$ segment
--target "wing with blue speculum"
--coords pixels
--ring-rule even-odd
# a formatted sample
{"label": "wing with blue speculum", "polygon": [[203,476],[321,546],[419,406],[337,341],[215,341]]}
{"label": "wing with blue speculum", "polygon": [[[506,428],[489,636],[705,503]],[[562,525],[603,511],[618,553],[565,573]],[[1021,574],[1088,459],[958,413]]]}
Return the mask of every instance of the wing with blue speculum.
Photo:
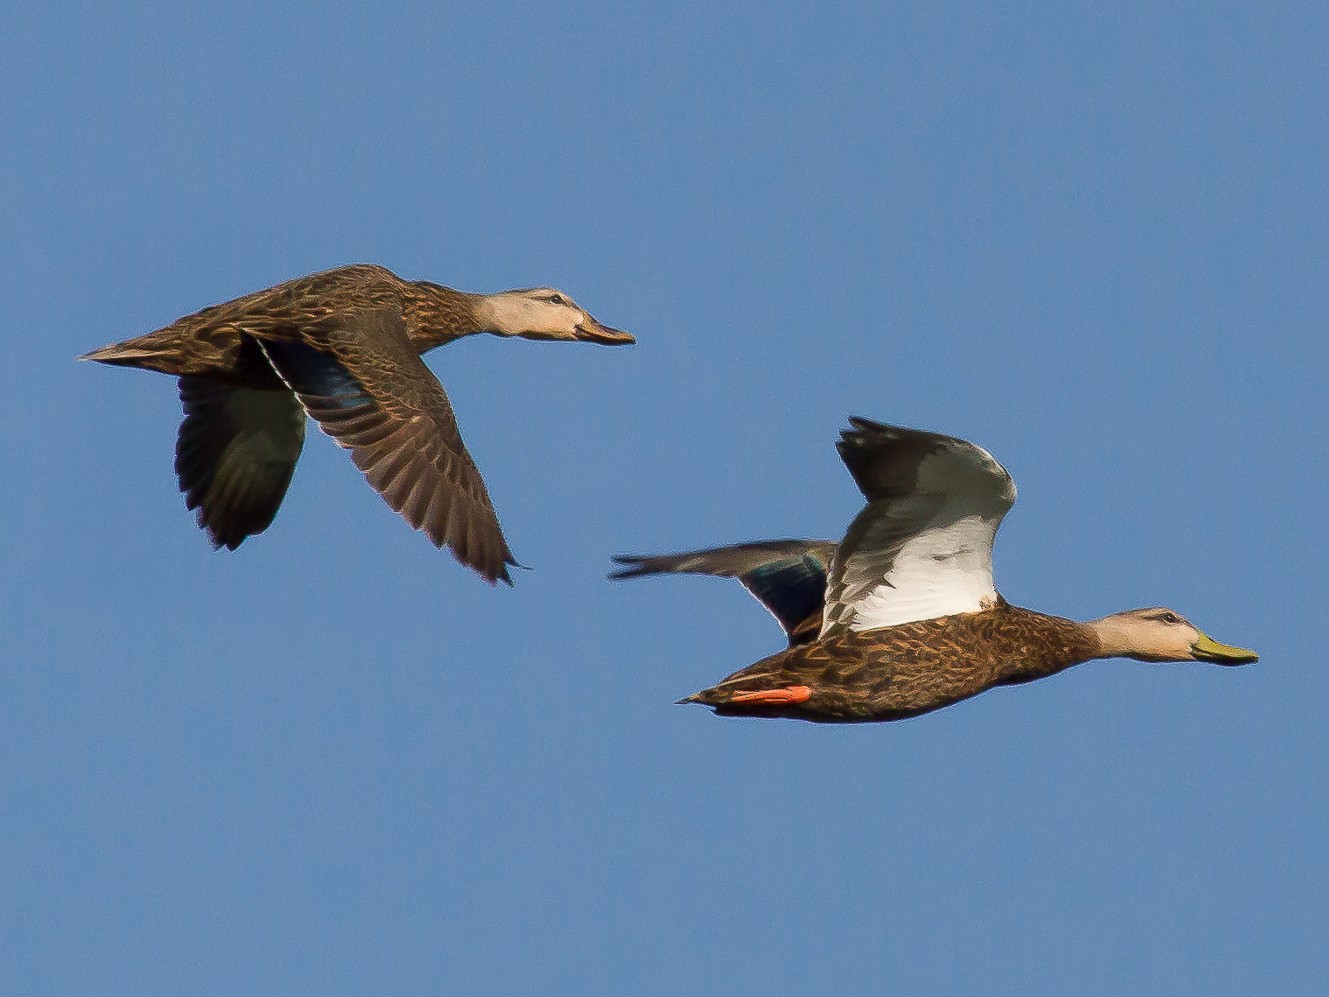
{"label": "wing with blue speculum", "polygon": [[805,643],[816,639],[821,626],[828,566],[837,544],[832,541],[792,539],[749,543],[668,555],[646,556],[616,556],[613,560],[625,566],[609,576],[618,579],[668,573],[690,573],[736,578],[775,617],[787,634],[791,645]]}

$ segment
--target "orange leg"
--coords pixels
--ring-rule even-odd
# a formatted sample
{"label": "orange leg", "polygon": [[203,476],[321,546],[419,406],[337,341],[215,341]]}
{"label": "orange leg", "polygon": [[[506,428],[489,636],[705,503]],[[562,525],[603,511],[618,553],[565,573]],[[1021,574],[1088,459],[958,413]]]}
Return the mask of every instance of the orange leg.
{"label": "orange leg", "polygon": [[745,703],[760,704],[796,704],[805,702],[812,696],[812,689],[808,686],[796,685],[777,689],[740,692],[734,693],[728,701],[733,704]]}

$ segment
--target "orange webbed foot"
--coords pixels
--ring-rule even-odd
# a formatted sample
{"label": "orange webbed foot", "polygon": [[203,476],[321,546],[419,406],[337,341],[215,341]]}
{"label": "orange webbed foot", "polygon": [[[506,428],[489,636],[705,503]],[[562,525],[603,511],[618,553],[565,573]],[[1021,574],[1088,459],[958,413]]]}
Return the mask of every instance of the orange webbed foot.
{"label": "orange webbed foot", "polygon": [[740,692],[734,693],[728,701],[732,704],[796,704],[805,702],[812,696],[812,689],[808,686],[796,685],[777,689]]}

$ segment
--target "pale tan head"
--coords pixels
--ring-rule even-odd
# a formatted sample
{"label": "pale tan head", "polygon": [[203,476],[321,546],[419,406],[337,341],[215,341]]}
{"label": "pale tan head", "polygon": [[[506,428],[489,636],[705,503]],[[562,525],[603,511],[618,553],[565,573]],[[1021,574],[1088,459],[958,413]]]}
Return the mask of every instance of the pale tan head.
{"label": "pale tan head", "polygon": [[1122,612],[1085,624],[1098,638],[1102,646],[1100,657],[1126,657],[1155,662],[1199,660],[1228,665],[1237,665],[1258,661],[1258,655],[1252,651],[1219,643],[1206,635],[1183,617],[1164,606]]}
{"label": "pale tan head", "polygon": [[501,335],[540,340],[584,341],[610,345],[635,343],[634,337],[628,333],[601,324],[564,293],[552,288],[534,288],[508,291],[482,296],[477,308],[479,318],[486,330]]}

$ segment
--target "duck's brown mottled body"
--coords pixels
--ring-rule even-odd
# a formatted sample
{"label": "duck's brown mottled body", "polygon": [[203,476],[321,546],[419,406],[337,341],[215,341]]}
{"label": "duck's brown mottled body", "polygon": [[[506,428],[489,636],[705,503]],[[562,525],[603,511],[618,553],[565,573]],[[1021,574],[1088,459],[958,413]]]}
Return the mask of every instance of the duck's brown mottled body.
{"label": "duck's brown mottled body", "polygon": [[[1044,677],[1099,655],[1099,640],[1077,622],[1011,606],[1004,601],[992,610],[907,623],[874,631],[849,632],[782,651],[729,676],[715,686],[682,700],[714,706],[718,714],[784,717],[827,722],[862,722],[900,719],[935,710],[998,685],[1020,683]],[[743,700],[752,694],[787,688],[807,689],[810,693],[802,702],[775,703]]]}
{"label": "duck's brown mottled body", "polygon": [[298,278],[187,315],[163,328],[95,352],[91,358],[109,363],[141,367],[179,376],[204,374],[252,387],[280,389],[282,384],[262,358],[253,339],[320,342],[328,330],[360,315],[389,311],[401,314],[409,340],[420,353],[479,330],[476,303],[480,296],[425,281],[408,281],[375,264],[355,264]]}
{"label": "duck's brown mottled body", "polygon": [[[735,576],[781,620],[793,646],[733,674],[716,685],[679,701],[711,706],[717,714],[788,718],[839,723],[895,720],[933,711],[998,685],[1029,682],[1096,658],[1128,657],[1146,661],[1203,661],[1236,666],[1259,660],[1255,652],[1217,642],[1165,606],[1130,610],[1082,623],[1010,606],[995,590],[990,556],[997,528],[1017,496],[1011,475],[985,450],[960,438],[852,418],[836,447],[867,501],[839,545],[803,540],[763,541],[674,555],[620,556],[618,578],[681,571]],[[812,621],[814,606],[822,605],[821,624],[813,639],[799,643]]]}
{"label": "duck's brown mottled body", "polygon": [[630,334],[604,326],[555,288],[530,288],[479,296],[425,281],[406,281],[379,265],[357,264],[305,276],[195,312],[157,331],[95,350],[82,358],[115,365],[143,368],[177,376],[185,415],[177,438],[176,470],[182,492],[215,546],[233,548],[270,525],[287,489],[304,440],[306,414],[341,445],[392,509],[489,581],[510,581],[508,566],[515,564],[479,471],[462,441],[448,396],[419,355],[455,339],[482,332],[533,339],[623,344],[635,341]]}

